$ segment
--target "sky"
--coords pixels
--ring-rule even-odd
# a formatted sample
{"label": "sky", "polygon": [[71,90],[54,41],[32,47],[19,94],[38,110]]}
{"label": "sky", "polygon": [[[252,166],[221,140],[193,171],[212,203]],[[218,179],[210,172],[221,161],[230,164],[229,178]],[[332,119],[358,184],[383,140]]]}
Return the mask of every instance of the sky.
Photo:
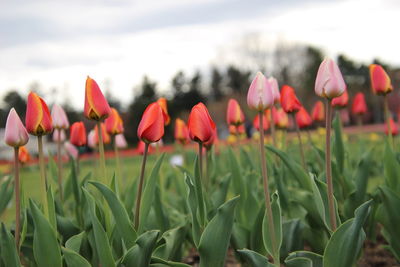
{"label": "sky", "polygon": [[398,27],[398,15],[400,11],[400,1],[394,0],[257,0],[100,0],[57,0],[2,0],[0,6],[0,98],[10,89],[16,89],[26,95],[34,82],[39,82],[43,98],[62,103],[67,99],[78,109],[83,109],[85,80],[88,75],[95,79],[103,90],[107,89],[125,104],[130,102],[135,93],[134,86],[139,84],[145,74],[155,81],[161,90],[168,90],[172,76],[179,70],[191,73],[197,70],[205,70],[211,65],[221,66],[232,62],[239,64],[234,47],[251,32],[261,36],[269,48],[283,41],[288,44],[311,44],[322,48],[327,55],[333,57],[339,53],[344,53],[350,57],[365,62],[378,58],[393,65],[400,65]]}

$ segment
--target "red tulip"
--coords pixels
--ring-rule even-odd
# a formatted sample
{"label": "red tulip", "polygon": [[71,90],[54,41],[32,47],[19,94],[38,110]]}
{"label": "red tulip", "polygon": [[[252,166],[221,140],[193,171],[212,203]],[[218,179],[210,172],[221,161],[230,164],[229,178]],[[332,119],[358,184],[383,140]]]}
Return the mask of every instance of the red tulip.
{"label": "red tulip", "polygon": [[160,140],[164,134],[164,123],[167,118],[160,105],[155,102],[149,105],[144,112],[141,120],[138,127],[137,133],[139,138],[146,143],[156,142]]}
{"label": "red tulip", "polygon": [[282,88],[281,93],[281,97],[280,99],[283,110],[287,113],[291,113],[299,111],[302,105],[301,104],[297,97],[293,88],[285,84]]}
{"label": "red tulip", "polygon": [[193,141],[201,143],[207,142],[209,139],[213,137],[214,131],[216,127],[214,121],[212,120],[206,107],[203,103],[199,103],[193,107],[190,113],[188,121],[189,136]]}
{"label": "red tulip", "polygon": [[18,115],[14,108],[12,108],[9,113],[8,115],[6,124],[5,129],[4,139],[6,144],[13,147],[22,147],[28,142],[29,138],[27,131],[25,128]]}
{"label": "red tulip", "polygon": [[33,135],[39,136],[48,134],[52,132],[53,128],[52,124],[52,120],[49,109],[43,99],[36,94],[31,91],[28,97],[25,122],[27,131]]}
{"label": "red tulip", "polygon": [[355,115],[362,115],[366,113],[367,111],[367,106],[365,101],[365,97],[363,93],[362,92],[358,92],[355,96],[353,101],[352,108],[352,113]]}
{"label": "red tulip", "polygon": [[89,119],[93,120],[100,121],[106,118],[110,115],[111,111],[110,107],[108,103],[95,80],[92,79],[88,76],[86,81],[85,96],[84,115]]}
{"label": "red tulip", "polygon": [[[396,124],[392,118],[390,118],[390,125],[391,131],[393,136],[395,136],[399,133],[397,124]],[[389,131],[388,132],[388,127],[387,123],[385,123],[384,130],[386,135],[388,135]]]}
{"label": "red tulip", "polygon": [[123,122],[118,112],[115,108],[111,108],[111,112],[109,117],[104,121],[106,129],[107,132],[112,135],[115,135],[123,133],[124,129],[123,124]]}
{"label": "red tulip", "polygon": [[[109,134],[107,133],[106,128],[104,123],[101,123],[101,127],[103,142],[103,144],[109,144],[111,142],[111,138]],[[97,145],[99,142],[98,129],[97,124],[94,128],[94,132],[95,132],[94,136],[95,142]]]}
{"label": "red tulip", "polygon": [[331,102],[332,107],[336,107],[341,108],[346,107],[348,104],[349,98],[347,90],[340,96],[332,99],[332,104]]}
{"label": "red tulip", "polygon": [[228,129],[230,134],[235,135],[237,134],[237,127],[234,125],[229,125],[229,129]]}
{"label": "red tulip", "polygon": [[[266,116],[265,111],[262,117],[263,121],[263,127],[264,131],[267,131],[268,130],[270,126],[269,123],[270,123],[268,118],[270,118]],[[256,130],[257,128],[257,131],[261,130],[259,128],[259,122],[260,124],[259,118],[259,114],[257,114],[254,119],[253,121],[253,125]]]}
{"label": "red tulip", "polygon": [[392,86],[390,77],[388,75],[383,68],[383,67],[377,64],[372,64],[369,66],[370,76],[371,86],[374,93],[378,95],[385,95],[389,93],[393,90],[393,86]]}
{"label": "red tulip", "polygon": [[85,126],[83,122],[76,122],[72,124],[70,130],[70,141],[73,145],[78,146],[82,146],[86,145],[87,141],[86,131]]}
{"label": "red tulip", "polygon": [[237,127],[237,132],[240,134],[245,134],[246,131],[244,125],[242,124],[238,126]]}
{"label": "red tulip", "polygon": [[18,156],[19,161],[22,163],[28,163],[26,162],[30,161],[31,157],[29,152],[25,146],[21,146],[19,149]]}
{"label": "red tulip", "polygon": [[175,120],[175,124],[174,135],[175,139],[182,144],[184,144],[188,142],[189,140],[189,134],[188,129],[184,121],[183,120],[178,118],[178,119]]}
{"label": "red tulip", "polygon": [[240,124],[244,123],[244,115],[238,103],[235,99],[230,99],[228,103],[227,111],[227,115],[226,117],[228,125],[240,125]]}
{"label": "red tulip", "polygon": [[313,121],[318,122],[324,122],[325,120],[325,109],[324,105],[322,101],[317,101],[314,106],[312,110],[311,117]]}
{"label": "red tulip", "polygon": [[303,107],[295,114],[297,125],[298,123],[299,128],[306,128],[312,125],[312,120],[310,116],[304,107]]}
{"label": "red tulip", "polygon": [[217,128],[214,128],[213,134],[211,138],[208,141],[204,142],[204,147],[208,150],[210,150],[212,146],[216,144],[218,141],[218,137]]}
{"label": "red tulip", "polygon": [[275,107],[273,108],[272,109],[273,118],[275,125],[279,128],[284,129],[288,128],[289,124],[289,119],[287,114],[282,108],[276,109]]}
{"label": "red tulip", "polygon": [[165,119],[165,125],[169,125],[170,121],[170,117],[168,113],[167,102],[167,100],[166,99],[162,97],[157,100],[157,102],[160,106],[162,109],[164,113]]}

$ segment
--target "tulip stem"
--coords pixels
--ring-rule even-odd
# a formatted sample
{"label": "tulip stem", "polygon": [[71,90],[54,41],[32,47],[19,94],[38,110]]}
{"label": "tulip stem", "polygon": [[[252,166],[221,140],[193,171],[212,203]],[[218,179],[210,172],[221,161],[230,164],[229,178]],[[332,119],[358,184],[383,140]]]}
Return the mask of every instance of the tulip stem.
{"label": "tulip stem", "polygon": [[326,171],[326,179],[328,191],[329,212],[330,218],[330,223],[333,233],[336,229],[336,216],[334,204],[334,200],[333,187],[332,177],[331,158],[331,129],[332,111],[331,100],[327,98],[326,120],[326,153],[325,157]]}
{"label": "tulip stem", "polygon": [[[263,180],[263,185],[265,197],[267,217],[268,221],[269,231],[271,233],[272,247],[274,254],[277,250],[276,237],[274,223],[272,210],[268,185],[268,176],[267,172],[264,145],[264,135],[263,118],[262,120],[263,113],[261,110],[259,113],[259,118],[260,118],[259,122],[260,136],[260,150],[261,164],[261,168]],[[279,263],[279,257],[274,257],[277,255],[270,255],[274,258],[274,262],[277,266],[281,265]]]}
{"label": "tulip stem", "polygon": [[305,160],[303,145],[301,137],[301,135],[300,131],[299,126],[296,119],[294,112],[293,114],[293,119],[297,135],[299,143],[300,152],[302,164],[304,170],[307,171]]}
{"label": "tulip stem", "polygon": [[273,113],[273,109],[271,108],[270,112],[270,116],[271,132],[272,138],[274,147],[277,147],[276,138],[275,123],[274,124]]}
{"label": "tulip stem", "polygon": [[139,223],[140,209],[141,201],[142,191],[144,180],[145,166],[146,164],[148,151],[149,145],[150,144],[146,143],[145,144],[141,169],[139,180],[139,184],[137,192],[137,197],[136,201],[135,214],[134,226],[136,230],[137,232],[139,228]]}
{"label": "tulip stem", "polygon": [[61,145],[61,133],[62,129],[58,129],[57,152],[58,173],[58,177],[59,191],[61,203],[63,202],[63,197],[62,178],[62,164]]}
{"label": "tulip stem", "polygon": [[47,183],[45,169],[44,157],[43,148],[43,143],[42,136],[40,135],[36,138],[38,138],[38,145],[39,159],[39,163],[41,178],[41,196],[44,213],[45,216],[48,220],[48,212],[47,193]]}
{"label": "tulip stem", "polygon": [[388,133],[389,142],[393,149],[393,139],[391,123],[390,122],[391,118],[391,114],[389,109],[388,98],[386,94],[384,97],[384,109],[385,117],[387,125]]}
{"label": "tulip stem", "polygon": [[97,122],[98,138],[98,142],[100,158],[100,165],[103,182],[105,184],[107,183],[106,174],[105,158],[104,151],[104,146],[102,133],[101,122],[99,121]]}
{"label": "tulip stem", "polygon": [[19,167],[19,157],[18,159],[19,151],[19,147],[15,147],[14,150],[14,166],[15,178],[14,176],[15,182],[15,214],[16,218],[15,225],[15,239],[17,250],[18,251],[19,251],[20,231],[20,206],[21,208],[20,199],[20,188]]}
{"label": "tulip stem", "polygon": [[116,169],[117,177],[118,179],[122,179],[121,174],[121,165],[119,156],[119,152],[116,140],[116,135],[114,135],[114,150],[116,166],[117,170]]}

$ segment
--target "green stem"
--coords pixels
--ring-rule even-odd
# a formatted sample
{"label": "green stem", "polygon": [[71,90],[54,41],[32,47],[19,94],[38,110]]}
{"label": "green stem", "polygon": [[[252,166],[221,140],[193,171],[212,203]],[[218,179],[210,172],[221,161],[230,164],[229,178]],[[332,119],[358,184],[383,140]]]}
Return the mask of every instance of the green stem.
{"label": "green stem", "polygon": [[38,143],[39,161],[41,180],[41,196],[44,213],[45,217],[49,220],[48,213],[47,192],[47,183],[45,170],[45,166],[43,148],[43,142],[42,137],[41,135],[37,137],[38,139]]}
{"label": "green stem", "polygon": [[276,134],[275,125],[273,117],[273,109],[271,108],[270,112],[270,116],[271,132],[272,138],[274,147],[277,147],[276,138]]}
{"label": "green stem", "polygon": [[331,158],[331,129],[332,111],[331,100],[327,98],[326,119],[326,153],[325,157],[326,173],[326,179],[328,190],[329,213],[330,217],[330,222],[332,229],[333,233],[336,229],[336,216],[334,204],[334,200],[333,187],[332,177]]}
{"label": "green stem", "polygon": [[303,145],[301,137],[301,135],[300,131],[299,126],[296,119],[294,112],[293,114],[293,119],[297,135],[299,143],[299,147],[301,156],[301,160],[302,164],[304,170],[307,171],[305,160]]}
{"label": "green stem", "polygon": [[99,142],[98,142],[100,158],[100,164],[102,179],[104,184],[107,184],[106,173],[105,159],[104,150],[103,135],[102,137],[101,122],[99,121],[97,122],[98,136]]}
{"label": "green stem", "polygon": [[59,191],[61,203],[63,202],[63,197],[62,178],[62,164],[61,145],[61,133],[62,129],[58,129],[58,133],[57,148],[57,154],[58,172],[58,179]]}
{"label": "green stem", "polygon": [[134,226],[136,230],[136,232],[139,228],[139,224],[140,220],[139,221],[141,200],[142,194],[142,190],[144,182],[145,165],[146,165],[148,151],[149,145],[148,143],[145,143],[145,145],[142,163],[140,175],[139,180],[139,184],[137,192],[137,197],[136,201],[135,214]]}
{"label": "green stem", "polygon": [[20,188],[19,167],[19,157],[18,159],[19,151],[19,147],[15,147],[14,150],[14,166],[15,178],[14,176],[15,182],[15,214],[16,218],[15,227],[15,239],[17,251],[19,251],[20,233],[20,210],[21,206],[20,199]]}
{"label": "green stem", "polygon": [[116,165],[117,170],[116,171],[118,180],[119,179],[123,178],[121,176],[122,169],[121,171],[121,165],[119,156],[119,152],[116,141],[116,135],[114,135],[114,150]]}
{"label": "green stem", "polygon": [[393,145],[393,138],[391,126],[390,122],[391,116],[390,109],[389,111],[388,98],[386,94],[384,97],[384,107],[385,117],[387,125],[388,133],[389,143],[392,147],[392,149],[394,148]]}
{"label": "green stem", "polygon": [[[261,110],[259,113],[260,121],[259,119],[260,139],[260,148],[261,166],[263,181],[263,185],[265,197],[267,216],[269,228],[269,232],[271,233],[271,237],[274,254],[276,252],[278,247],[276,241],[276,236],[273,217],[272,209],[271,205],[269,189],[268,184],[268,177],[267,172],[265,155],[264,146],[264,133],[263,128],[264,130],[262,117],[263,113]],[[280,258],[275,256],[277,255],[273,255],[271,256],[274,258],[274,262],[277,266],[281,265],[279,263]]]}
{"label": "green stem", "polygon": [[199,209],[200,209],[199,213],[200,217],[201,225],[205,226],[205,209],[204,204],[202,183],[203,177],[203,145],[200,141],[199,144],[198,148],[199,164],[199,176],[195,175],[196,179],[196,185],[198,192],[198,197]]}

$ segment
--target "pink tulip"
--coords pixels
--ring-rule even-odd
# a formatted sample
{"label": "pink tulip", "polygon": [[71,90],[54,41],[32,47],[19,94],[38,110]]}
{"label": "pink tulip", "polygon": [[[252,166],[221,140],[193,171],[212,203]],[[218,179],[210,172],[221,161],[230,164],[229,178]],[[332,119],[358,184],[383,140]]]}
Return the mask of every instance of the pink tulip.
{"label": "pink tulip", "polygon": [[91,130],[88,134],[87,138],[88,140],[88,146],[93,149],[97,147],[97,145],[96,134],[94,130]]}
{"label": "pink tulip", "polygon": [[23,146],[28,142],[29,138],[27,131],[14,108],[12,108],[9,113],[6,124],[5,131],[5,135],[4,139],[6,144],[13,147],[19,147]]}
{"label": "pink tulip", "polygon": [[[66,138],[65,130],[56,128],[53,132],[53,137],[52,135],[53,141],[54,142],[64,142]],[[59,130],[60,132],[61,130],[60,134],[61,133],[59,136]]]}
{"label": "pink tulip", "polygon": [[115,136],[115,137],[116,146],[119,148],[126,148],[128,145],[126,140],[123,134],[119,134]]}
{"label": "pink tulip", "polygon": [[346,89],[346,85],[342,75],[339,68],[335,62],[331,59],[327,58],[328,59],[324,59],[319,68],[316,79],[315,87],[315,91],[318,96],[330,99],[337,97],[343,94]]}
{"label": "pink tulip", "polygon": [[68,129],[69,127],[69,122],[66,114],[62,107],[56,104],[54,104],[51,111],[51,115],[53,123],[53,127],[57,129]]}
{"label": "pink tulip", "polygon": [[280,103],[280,97],[279,86],[277,80],[273,77],[269,77],[268,80],[269,83],[272,91],[273,101],[274,99],[274,104],[276,104]]}
{"label": "pink tulip", "polygon": [[269,83],[265,77],[261,72],[258,72],[252,82],[249,88],[247,96],[247,104],[251,109],[255,109],[259,111],[262,111],[271,107],[274,103],[274,99],[271,87]]}
{"label": "pink tulip", "polygon": [[74,159],[76,160],[78,158],[79,154],[79,152],[77,148],[69,142],[65,142],[64,147],[68,154],[70,156]]}

